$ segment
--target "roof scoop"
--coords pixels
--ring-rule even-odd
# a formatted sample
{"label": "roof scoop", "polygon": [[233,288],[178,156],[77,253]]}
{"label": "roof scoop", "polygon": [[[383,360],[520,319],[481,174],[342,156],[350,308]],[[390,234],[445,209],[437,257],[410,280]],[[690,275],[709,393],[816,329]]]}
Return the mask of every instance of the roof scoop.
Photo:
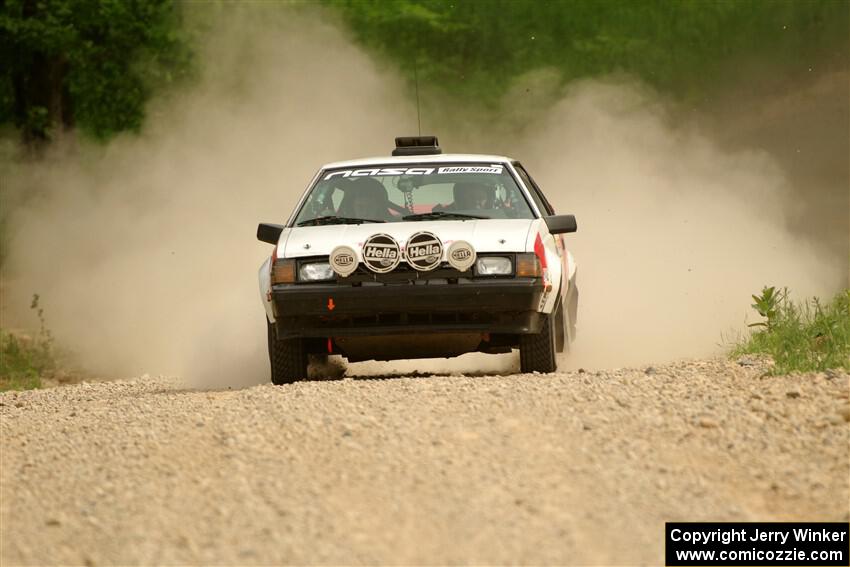
{"label": "roof scoop", "polygon": [[392,153],[392,156],[433,155],[442,153],[436,136],[416,136],[412,137],[395,137],[395,148]]}

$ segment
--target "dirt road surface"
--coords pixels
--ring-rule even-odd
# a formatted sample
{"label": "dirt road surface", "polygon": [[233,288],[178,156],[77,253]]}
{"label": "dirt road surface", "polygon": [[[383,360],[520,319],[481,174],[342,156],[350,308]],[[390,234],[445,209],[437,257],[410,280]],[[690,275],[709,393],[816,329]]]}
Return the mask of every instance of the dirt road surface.
{"label": "dirt road surface", "polygon": [[1,564],[137,564],[404,563],[662,564],[664,521],[848,520],[849,375],[842,373],[765,377],[763,362],[708,360],[633,369],[546,375],[404,377],[315,381],[280,387],[266,385],[231,391],[189,391],[166,379],[145,378],[0,395],[0,431],[2,438],[0,557]]}

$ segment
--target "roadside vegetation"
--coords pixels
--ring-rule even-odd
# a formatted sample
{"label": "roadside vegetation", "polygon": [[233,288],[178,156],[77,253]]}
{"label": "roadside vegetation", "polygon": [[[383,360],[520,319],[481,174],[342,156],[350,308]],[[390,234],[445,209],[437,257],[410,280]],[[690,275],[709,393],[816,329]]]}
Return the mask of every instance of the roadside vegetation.
{"label": "roadside vegetation", "polygon": [[775,362],[773,374],[785,374],[796,371],[823,371],[829,369],[839,369],[850,370],[850,289],[846,289],[836,295],[831,301],[823,302],[817,298],[795,301],[788,297],[788,290],[765,286],[760,295],[753,295],[754,302],[752,307],[764,319],[749,326],[755,330],[737,344],[732,351],[732,356],[751,354],[768,354]]}
{"label": "roadside vegetation", "polygon": [[540,69],[554,70],[561,83],[624,72],[671,96],[700,104],[720,85],[738,81],[771,85],[831,64],[843,65],[846,60],[849,3],[839,1],[751,0],[687,2],[616,0],[579,0],[540,2],[535,0],[323,0],[340,13],[357,41],[389,60],[412,81],[417,74],[419,82],[483,104],[495,104],[512,85],[512,79]]}
{"label": "roadside vegetation", "polygon": [[57,369],[53,338],[49,330],[46,326],[43,309],[39,305],[39,296],[34,294],[31,306],[38,316],[40,327],[35,337],[19,333],[14,333],[0,329],[0,391],[41,388],[43,379],[53,373]]}
{"label": "roadside vegetation", "polygon": [[[697,103],[708,98],[714,87],[739,80],[773,89],[770,83],[845,63],[848,46],[847,23],[850,3],[833,0],[739,0],[732,2],[684,2],[616,0],[578,0],[541,2],[533,0],[298,0],[268,4],[267,9],[325,9],[324,18],[339,18],[356,41],[385,60],[408,79],[480,105],[495,105],[512,86],[515,78],[543,69],[554,71],[560,83],[623,72],[638,78],[662,93]],[[27,148],[37,151],[71,129],[103,142],[122,132],[142,129],[149,99],[195,76],[201,63],[195,55],[199,39],[209,32],[204,21],[235,7],[223,2],[176,2],[172,0],[77,2],[73,0],[7,0],[0,9],[0,131],[12,129]]]}
{"label": "roadside vegetation", "polygon": [[78,2],[71,0],[6,0],[0,8],[0,126],[13,125],[25,147],[36,152],[68,130],[75,129],[95,139],[103,141],[123,131],[138,131],[143,124],[146,104],[154,93],[180,81],[191,69],[192,55],[182,23],[180,3],[169,0]]}

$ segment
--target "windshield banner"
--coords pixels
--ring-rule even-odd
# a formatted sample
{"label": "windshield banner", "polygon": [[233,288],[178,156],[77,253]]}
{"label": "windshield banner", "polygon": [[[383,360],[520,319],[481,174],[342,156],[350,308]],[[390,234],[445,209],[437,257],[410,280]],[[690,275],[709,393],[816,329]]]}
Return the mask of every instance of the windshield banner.
{"label": "windshield banner", "polygon": [[354,169],[333,171],[328,173],[322,180],[327,180],[336,177],[346,178],[353,177],[388,176],[418,175],[445,174],[494,174],[501,175],[503,172],[503,166],[498,164],[490,165],[450,166],[441,167],[377,168]]}

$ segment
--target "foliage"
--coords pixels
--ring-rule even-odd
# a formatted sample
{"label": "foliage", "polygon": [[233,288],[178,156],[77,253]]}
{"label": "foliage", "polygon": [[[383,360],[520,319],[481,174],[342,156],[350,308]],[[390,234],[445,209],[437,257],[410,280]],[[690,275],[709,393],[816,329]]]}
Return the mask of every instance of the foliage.
{"label": "foliage", "polygon": [[510,79],[541,67],[557,68],[565,81],[621,71],[636,75],[660,90],[696,98],[718,79],[718,74],[744,60],[778,62],[785,68],[804,70],[827,59],[847,60],[849,3],[831,0],[704,0],[643,0],[324,0],[340,11],[360,41],[381,53],[429,85],[440,85],[454,93],[472,96],[483,102],[496,100],[509,86]]}
{"label": "foliage", "polygon": [[[713,85],[724,83],[723,73],[738,72],[745,75],[769,62],[777,64],[761,77],[819,69],[830,61],[847,62],[850,3],[839,0],[643,0],[320,0],[347,23],[355,39],[402,69],[410,78],[481,104],[495,104],[510,87],[513,79],[540,68],[555,69],[563,82],[622,71],[633,74],[662,91],[696,100],[704,98]],[[123,130],[138,130],[143,122],[145,103],[157,89],[177,82],[193,70],[189,33],[182,18],[184,10],[215,11],[217,4],[192,4],[167,0],[6,0],[0,8],[0,125],[14,124],[30,144],[46,140],[61,129],[76,127],[103,140]],[[294,2],[279,2],[281,10],[290,8]],[[293,4],[312,4],[314,0],[302,0]]]}
{"label": "foliage", "polygon": [[757,300],[753,307],[766,321],[761,324],[761,330],[754,332],[734,348],[732,355],[763,353],[770,355],[775,361],[774,373],[781,374],[796,371],[815,371],[837,368],[850,369],[850,288],[836,295],[829,303],[824,304],[817,298],[796,302],[789,299],[786,291],[775,292],[774,288],[765,288],[761,296],[752,296]]}
{"label": "foliage", "polygon": [[42,378],[56,368],[53,346],[53,338],[46,326],[43,309],[39,305],[39,296],[35,294],[30,308],[35,310],[40,323],[39,333],[33,338],[26,336],[16,335],[0,329],[0,391],[40,388]]}
{"label": "foliage", "polygon": [[777,317],[779,306],[787,297],[787,287],[777,292],[774,286],[766,287],[765,285],[760,296],[752,295],[754,302],[751,306],[756,310],[758,314],[767,320],[750,324],[749,327],[764,327],[770,330],[774,325]]}
{"label": "foliage", "polygon": [[182,34],[179,7],[171,0],[101,0],[94,2],[83,0],[6,0],[0,11],[0,124],[13,123],[21,132],[25,142],[32,143],[48,140],[60,129],[75,126],[97,138],[104,139],[122,130],[138,130],[144,118],[144,105],[154,89],[174,82],[189,70],[190,52]]}

